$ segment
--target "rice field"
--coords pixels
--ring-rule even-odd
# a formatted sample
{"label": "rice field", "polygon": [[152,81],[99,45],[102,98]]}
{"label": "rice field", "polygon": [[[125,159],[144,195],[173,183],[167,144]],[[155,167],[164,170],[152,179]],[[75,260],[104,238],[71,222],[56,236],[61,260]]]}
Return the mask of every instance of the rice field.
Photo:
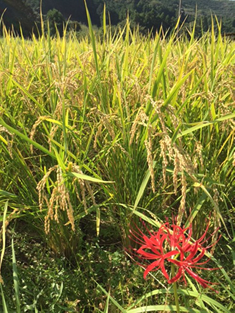
{"label": "rice field", "polygon": [[[64,36],[52,38],[42,29],[42,36],[29,40],[14,36],[3,27],[3,36],[0,40],[0,161],[1,280],[2,312],[207,312],[234,312],[235,284],[234,270],[235,184],[235,42],[223,37],[218,24],[216,34],[212,23],[212,33],[206,33],[199,39],[194,38],[194,28],[186,34],[177,35],[176,31],[168,36],[158,33],[144,37],[136,30],[131,30],[128,19],[125,26],[113,33],[104,20],[102,33],[95,34],[88,13],[89,36],[79,39],[75,33],[65,31]],[[175,284],[168,283],[160,269],[143,278],[144,269],[137,264],[132,253],[136,244],[129,239],[130,229],[137,228],[150,229],[149,235],[158,230],[167,218],[179,225],[192,226],[192,241],[198,241],[207,229],[213,247],[205,254],[213,271],[198,270],[201,278],[217,284],[212,286],[217,292],[203,286],[186,273],[187,286],[181,279]],[[175,292],[176,285],[178,289],[178,307]]]}

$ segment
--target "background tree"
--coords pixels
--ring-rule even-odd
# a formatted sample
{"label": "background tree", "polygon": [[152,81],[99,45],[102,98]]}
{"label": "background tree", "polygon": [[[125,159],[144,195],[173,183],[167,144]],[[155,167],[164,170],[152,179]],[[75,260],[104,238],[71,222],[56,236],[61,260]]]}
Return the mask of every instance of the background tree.
{"label": "background tree", "polygon": [[62,13],[56,9],[52,9],[47,12],[46,18],[49,24],[50,32],[50,33],[53,37],[56,33],[58,31],[61,37],[63,34],[63,30],[65,22],[65,20]]}
{"label": "background tree", "polygon": [[[179,11],[179,0],[119,0],[86,0],[93,25],[101,27],[103,18],[103,7],[105,2],[107,11],[107,19],[110,15],[112,26],[120,25],[124,25],[128,13],[132,25],[139,25],[139,29],[145,33],[150,30],[157,31],[161,25],[165,31],[173,29],[175,27]],[[182,0],[181,22],[187,17],[184,29],[188,28],[195,19],[195,9],[197,6],[197,14],[198,20],[197,35],[199,36],[210,28],[211,24],[211,14],[215,15],[222,20],[222,33],[231,33],[235,31],[234,17],[235,15],[235,1],[223,0]],[[25,35],[31,34],[36,20],[40,21],[40,0],[0,0],[0,13],[6,8],[8,9],[4,14],[4,22],[10,29],[13,24],[15,30],[19,29],[19,22],[22,27]],[[84,3],[84,0],[42,0],[42,11],[44,15],[49,11],[53,12],[50,24],[52,34],[55,34],[55,22],[60,31],[62,35],[62,15],[65,20],[77,21],[80,25],[87,25],[87,20]],[[54,9],[59,11],[56,14]]]}
{"label": "background tree", "polygon": [[[20,27],[22,28],[24,36],[28,37],[31,36],[33,30],[35,30],[35,24],[37,21],[37,15],[30,6],[25,3],[21,0],[0,0],[0,15],[4,14],[3,15],[3,21],[7,29],[13,29],[16,34],[20,34]],[[0,33],[1,35],[1,31],[0,29]]]}

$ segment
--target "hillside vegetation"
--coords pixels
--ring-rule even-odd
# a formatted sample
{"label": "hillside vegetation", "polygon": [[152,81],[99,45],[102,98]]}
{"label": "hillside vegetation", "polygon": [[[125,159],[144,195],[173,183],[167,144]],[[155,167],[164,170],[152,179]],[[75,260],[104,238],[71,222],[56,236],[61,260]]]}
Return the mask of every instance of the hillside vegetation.
{"label": "hillside vegetation", "polygon": [[[162,26],[164,30],[173,29],[176,23],[178,16],[178,10],[179,0],[168,0],[164,1],[154,0],[150,1],[140,0],[109,0],[105,1],[101,0],[87,0],[87,4],[93,24],[99,27],[102,26],[104,2],[106,6],[112,25],[124,25],[128,13],[130,17],[132,27],[139,25],[141,32],[146,33],[151,30],[156,31]],[[235,2],[227,0],[184,0],[182,3],[182,21],[186,19],[185,28],[188,27],[194,21],[196,12],[198,17],[198,29],[196,29],[196,34],[201,35],[202,24],[205,32],[210,28],[210,22],[211,14],[215,15],[222,20],[222,32],[230,33],[235,32]],[[3,13],[4,8],[8,8],[3,17],[4,23],[9,27],[13,23],[16,31],[20,22],[24,30],[25,36],[31,33],[30,29],[35,28],[35,22],[40,23],[40,0],[0,0],[0,7]],[[42,1],[42,11],[45,16],[49,10],[55,9],[62,13],[65,20],[73,20],[83,24],[87,24],[87,20],[85,11],[84,0],[52,0]]]}

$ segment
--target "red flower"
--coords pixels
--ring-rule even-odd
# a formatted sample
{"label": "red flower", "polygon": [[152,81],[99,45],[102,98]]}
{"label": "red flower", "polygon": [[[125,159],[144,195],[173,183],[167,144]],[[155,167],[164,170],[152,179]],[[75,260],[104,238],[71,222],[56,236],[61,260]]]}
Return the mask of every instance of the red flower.
{"label": "red flower", "polygon": [[[207,263],[210,259],[208,257],[205,261],[201,262],[201,260],[205,255],[206,251],[214,245],[215,243],[209,246],[204,246],[205,242],[207,242],[209,238],[206,239],[206,235],[209,228],[209,222],[204,233],[198,240],[193,240],[192,235],[192,224],[188,227],[181,227],[175,224],[170,225],[168,221],[161,226],[157,232],[149,231],[145,225],[145,227],[148,233],[148,236],[143,233],[138,227],[130,230],[130,239],[141,246],[137,249],[133,249],[136,255],[141,262],[138,264],[145,268],[144,275],[144,279],[150,271],[155,271],[160,269],[162,273],[169,283],[173,283],[181,279],[181,277],[186,284],[185,272],[199,283],[204,288],[209,288],[212,283],[202,278],[192,271],[193,269],[210,270],[215,270],[215,268],[205,268],[200,266]],[[167,270],[171,264],[174,264],[177,270],[175,276],[170,278]]]}
{"label": "red flower", "polygon": [[167,234],[164,231],[164,224],[159,230],[158,232],[152,235],[151,234],[149,239],[147,236],[143,235],[143,244],[137,251],[138,254],[142,256],[142,259],[149,260],[156,260],[151,263],[147,265],[144,273],[144,277],[145,279],[147,275],[150,271],[154,270],[158,270],[160,268],[163,274],[167,280],[169,280],[169,276],[167,272],[166,273],[165,264],[164,266],[165,261],[178,253],[176,250],[165,253],[164,248],[164,242],[167,238]]}

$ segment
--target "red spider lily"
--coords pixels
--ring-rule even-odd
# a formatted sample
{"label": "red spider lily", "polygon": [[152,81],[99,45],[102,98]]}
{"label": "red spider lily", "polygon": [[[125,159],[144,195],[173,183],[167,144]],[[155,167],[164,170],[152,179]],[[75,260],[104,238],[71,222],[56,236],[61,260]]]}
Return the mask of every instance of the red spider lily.
{"label": "red spider lily", "polygon": [[[138,264],[145,268],[144,275],[145,280],[147,275],[151,271],[155,271],[160,269],[162,273],[169,283],[174,283],[182,278],[186,285],[185,272],[199,283],[203,288],[211,288],[212,283],[198,276],[192,269],[210,270],[216,270],[216,268],[205,268],[200,266],[210,261],[210,257],[201,263],[201,259],[205,256],[207,250],[216,244],[216,241],[213,245],[204,246],[204,245],[212,235],[206,239],[206,237],[209,227],[209,221],[203,235],[197,240],[193,240],[192,235],[192,224],[188,227],[181,227],[175,224],[170,225],[168,221],[167,223],[162,224],[157,232],[149,231],[145,225],[145,227],[148,233],[148,236],[143,233],[138,227],[130,230],[130,239],[141,246],[137,249],[133,249],[136,256],[143,262]],[[166,269],[172,264],[174,264],[177,270],[175,276],[170,279]]]}
{"label": "red spider lily", "polygon": [[[175,250],[165,253],[163,246],[164,246],[164,242],[167,238],[167,234],[163,232],[163,227],[161,227],[157,233],[155,234],[157,235],[151,235],[149,239],[145,234],[143,237],[144,243],[137,251],[137,253],[141,255],[143,259],[150,260],[155,260],[146,267],[144,274],[144,279],[150,271],[159,269],[160,268],[163,274],[167,280],[169,280],[169,276],[166,270],[164,265],[165,261],[166,260],[179,253],[179,252]],[[151,253],[147,251],[151,251],[153,253]]]}
{"label": "red spider lily", "polygon": [[[129,238],[141,247],[138,249],[133,249],[137,258],[141,261],[139,264],[140,266],[145,268],[144,276],[145,280],[147,275],[150,271],[156,271],[161,268],[161,271],[167,280],[169,280],[169,276],[165,268],[165,264],[168,261],[166,260],[180,253],[178,250],[166,251],[164,247],[167,242],[168,234],[165,230],[165,223],[159,228],[158,232],[152,232],[145,227],[150,237],[146,236],[136,225],[135,229],[130,229],[130,234]],[[147,260],[146,264],[142,263]]]}

